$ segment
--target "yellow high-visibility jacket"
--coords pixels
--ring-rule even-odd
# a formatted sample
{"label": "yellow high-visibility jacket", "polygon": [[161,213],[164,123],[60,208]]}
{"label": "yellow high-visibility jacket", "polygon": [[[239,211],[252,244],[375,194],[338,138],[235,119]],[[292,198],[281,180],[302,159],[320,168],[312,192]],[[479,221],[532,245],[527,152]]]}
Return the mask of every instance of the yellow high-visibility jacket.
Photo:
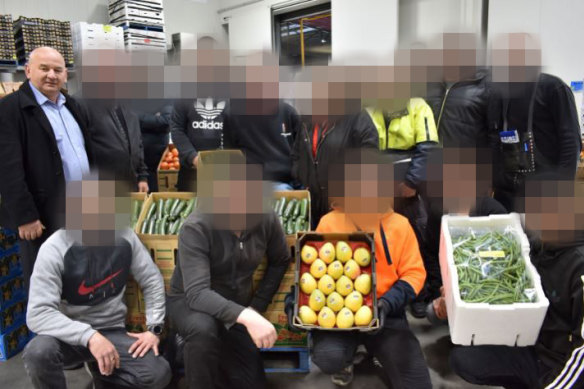
{"label": "yellow high-visibility jacket", "polygon": [[428,155],[432,148],[437,147],[439,140],[432,109],[422,98],[411,98],[404,110],[389,114],[390,121],[388,126],[382,110],[370,108],[365,109],[377,130],[379,137],[379,150],[398,153],[405,153],[411,156],[411,161],[404,178],[405,183],[412,188],[419,189],[419,185],[426,180],[426,168]]}
{"label": "yellow high-visibility jacket", "polygon": [[406,151],[415,148],[417,144],[424,142],[438,142],[438,134],[432,110],[428,104],[421,98],[411,98],[408,102],[406,109],[389,115],[391,119],[389,126],[386,123],[384,115],[381,110],[370,108],[366,109],[378,131],[379,137],[379,150],[399,150]]}

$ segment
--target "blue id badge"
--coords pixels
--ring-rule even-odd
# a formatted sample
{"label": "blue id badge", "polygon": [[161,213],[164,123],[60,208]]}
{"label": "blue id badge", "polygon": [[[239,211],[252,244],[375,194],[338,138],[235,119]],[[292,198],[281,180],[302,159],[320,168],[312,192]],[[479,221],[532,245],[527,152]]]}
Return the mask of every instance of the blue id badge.
{"label": "blue id badge", "polygon": [[502,131],[498,133],[500,137],[502,143],[507,144],[511,144],[520,143],[520,139],[517,130],[513,129],[513,130]]}

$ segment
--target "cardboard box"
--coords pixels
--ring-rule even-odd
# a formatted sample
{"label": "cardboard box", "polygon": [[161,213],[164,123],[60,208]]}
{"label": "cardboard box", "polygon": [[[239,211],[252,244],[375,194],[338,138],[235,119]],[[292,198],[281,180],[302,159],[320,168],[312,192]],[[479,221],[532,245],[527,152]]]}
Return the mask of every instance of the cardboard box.
{"label": "cardboard box", "polygon": [[159,192],[173,192],[177,190],[176,186],[178,181],[178,175],[179,169],[173,170],[161,170],[160,166],[165,160],[168,152],[172,151],[176,147],[172,144],[169,144],[162,155],[158,165],[157,172],[157,177]]}
{"label": "cardboard box", "polygon": [[149,234],[144,234],[140,233],[143,224],[153,203],[157,203],[161,199],[165,200],[168,199],[178,199],[187,201],[196,197],[196,193],[190,192],[153,192],[145,201],[142,208],[141,213],[138,219],[135,230],[142,242],[151,241],[177,240],[177,234],[173,235]]}
{"label": "cardboard box", "polygon": [[20,325],[26,323],[26,312],[27,304],[26,299],[22,299],[22,300],[14,302],[9,305],[5,306],[0,312],[0,334],[9,332]]}
{"label": "cardboard box", "polygon": [[[305,233],[300,233],[296,245],[295,295],[294,312],[294,319],[293,324],[297,329],[308,330],[318,329],[324,331],[352,331],[369,332],[378,329],[380,324],[377,305],[376,284],[377,286],[376,273],[375,245],[373,234],[364,232],[344,233],[322,233],[309,232]],[[331,242],[336,245],[337,241],[344,241],[351,245],[354,251],[358,247],[364,247],[369,250],[371,257],[370,265],[361,268],[361,272],[370,274],[371,278],[371,292],[367,295],[363,297],[363,305],[367,305],[371,308],[373,315],[372,320],[368,326],[355,326],[348,328],[328,328],[323,328],[318,325],[309,325],[302,322],[298,314],[299,307],[303,305],[308,305],[308,300],[309,296],[300,290],[299,283],[301,275],[310,270],[310,265],[305,264],[300,258],[301,248],[306,244],[312,245],[317,249],[325,242]]]}
{"label": "cardboard box", "polygon": [[277,332],[278,337],[275,346],[307,346],[307,332],[292,332],[288,327],[288,320],[284,310],[268,310],[263,315],[269,322],[273,324]]}
{"label": "cardboard box", "polygon": [[28,330],[27,326],[23,324],[19,326],[13,330],[9,332],[4,334],[0,334],[0,361],[5,361],[15,355],[19,352],[25,347],[28,342],[34,335]]}
{"label": "cardboard box", "polygon": [[[454,344],[469,345],[493,345],[526,346],[535,344],[548,307],[549,303],[543,291],[539,275],[529,259],[529,243],[521,225],[519,214],[513,213],[508,215],[492,215],[487,217],[443,216],[440,243],[440,264],[445,294],[451,340]],[[519,303],[500,305],[493,305],[486,303],[467,303],[461,299],[458,283],[458,274],[454,261],[451,228],[469,228],[476,230],[487,230],[504,231],[511,228],[515,237],[520,244],[523,259],[529,276],[533,282],[536,293],[536,302],[530,303]]]}
{"label": "cardboard box", "polygon": [[19,249],[18,244],[11,249],[4,253],[4,257],[0,257],[0,282],[6,281],[22,275],[22,265],[20,259],[19,253]]}
{"label": "cardboard box", "polygon": [[[130,217],[132,225],[134,232],[139,233],[136,229],[137,224],[143,207],[145,202],[148,197],[148,193],[138,192],[131,192],[130,195]],[[136,216],[133,213],[134,208],[133,207],[136,201],[142,202],[142,203],[138,212]]]}
{"label": "cardboard box", "polygon": [[4,309],[18,301],[26,299],[26,290],[24,284],[23,278],[20,276],[16,276],[15,278],[6,280],[0,283],[0,311],[4,310]]}

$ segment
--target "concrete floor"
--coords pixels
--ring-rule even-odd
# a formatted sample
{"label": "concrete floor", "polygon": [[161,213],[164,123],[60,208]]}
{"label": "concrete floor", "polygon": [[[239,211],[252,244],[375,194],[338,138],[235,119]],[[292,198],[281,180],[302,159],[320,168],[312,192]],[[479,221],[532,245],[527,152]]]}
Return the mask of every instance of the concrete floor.
{"label": "concrete floor", "polygon": [[[479,388],[478,386],[470,385],[452,373],[448,365],[448,357],[451,346],[448,338],[448,326],[433,327],[425,320],[420,320],[409,317],[410,324],[421,344],[429,366],[433,387],[439,389],[456,389]],[[269,374],[268,379],[271,389],[322,389],[335,388],[328,376],[320,372],[318,368],[313,365],[309,374]],[[18,355],[6,362],[0,362],[0,387],[14,389],[27,389],[32,387],[26,375],[21,357]],[[375,368],[370,361],[366,361],[355,368],[355,378],[353,382],[348,388],[355,389],[367,389],[386,388],[383,382],[379,377]],[[84,369],[66,372],[69,389],[92,389],[90,377]],[[179,389],[184,387],[181,382]]]}

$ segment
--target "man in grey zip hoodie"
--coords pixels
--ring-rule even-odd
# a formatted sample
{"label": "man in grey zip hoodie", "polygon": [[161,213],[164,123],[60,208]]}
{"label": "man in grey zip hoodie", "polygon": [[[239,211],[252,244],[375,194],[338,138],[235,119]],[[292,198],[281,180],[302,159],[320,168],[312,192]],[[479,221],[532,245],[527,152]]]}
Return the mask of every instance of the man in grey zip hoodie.
{"label": "man in grey zip hoodie", "polygon": [[[290,263],[290,250],[286,244],[284,232],[276,216],[269,206],[267,183],[262,183],[262,171],[259,165],[246,165],[242,155],[220,161],[221,153],[213,162],[207,160],[198,171],[198,209],[188,217],[179,234],[178,262],[172,277],[167,301],[169,317],[174,328],[185,340],[184,355],[186,386],[190,389],[212,389],[216,388],[263,389],[267,384],[259,348],[272,348],[277,338],[275,327],[257,312],[264,312],[272,299]],[[252,286],[253,275],[264,257],[268,258],[263,277],[255,291]]]}
{"label": "man in grey zip hoodie", "polygon": [[[31,279],[27,318],[27,326],[38,335],[27,346],[23,355],[27,372],[35,388],[66,388],[63,365],[88,361],[94,378],[108,387],[119,386],[137,388],[164,388],[172,377],[167,361],[158,356],[159,335],[164,322],[165,312],[164,286],[162,276],[146,250],[133,231],[127,228],[115,228],[120,219],[116,209],[116,183],[93,178],[67,183],[67,228],[58,230],[41,246]],[[126,306],[123,300],[127,280],[130,275],[138,282],[142,289],[146,305],[146,319],[149,331],[137,334],[125,333]]]}

